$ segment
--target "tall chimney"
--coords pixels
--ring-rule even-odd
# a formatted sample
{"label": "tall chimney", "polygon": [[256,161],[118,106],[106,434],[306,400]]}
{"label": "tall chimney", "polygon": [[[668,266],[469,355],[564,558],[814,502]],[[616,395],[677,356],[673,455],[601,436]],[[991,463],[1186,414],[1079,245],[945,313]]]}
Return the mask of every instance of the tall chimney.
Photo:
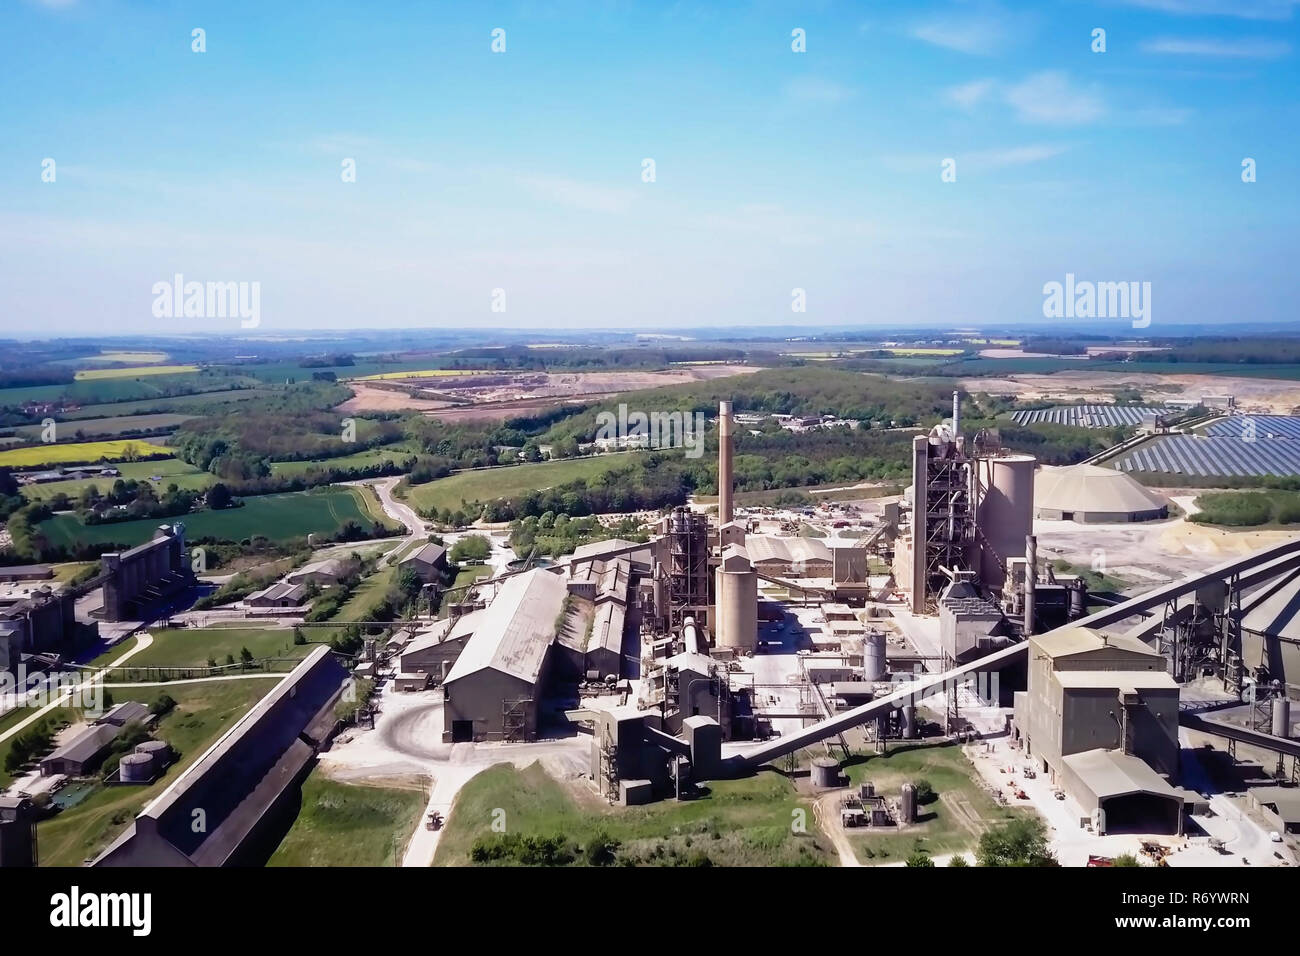
{"label": "tall chimney", "polygon": [[1036,537],[1031,534],[1026,536],[1026,558],[1024,592],[1024,632],[1026,637],[1034,635],[1035,611],[1035,592],[1037,580]]}
{"label": "tall chimney", "polygon": [[959,405],[959,391],[954,389],[952,395],[952,420],[953,438],[955,442],[960,436]]}
{"label": "tall chimney", "polygon": [[733,519],[732,497],[733,493],[732,440],[732,415],[731,402],[722,400],[719,404],[719,449],[718,472],[719,510],[719,525],[729,522]]}

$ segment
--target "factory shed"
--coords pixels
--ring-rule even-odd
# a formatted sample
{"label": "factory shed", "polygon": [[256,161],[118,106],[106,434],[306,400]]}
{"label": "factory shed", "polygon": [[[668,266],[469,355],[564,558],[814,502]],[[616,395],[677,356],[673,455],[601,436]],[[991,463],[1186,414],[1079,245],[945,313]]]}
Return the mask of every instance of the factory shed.
{"label": "factory shed", "polygon": [[423,583],[427,584],[440,582],[448,568],[446,548],[433,543],[427,543],[399,561],[399,568],[412,568]]}
{"label": "factory shed", "polygon": [[313,583],[319,585],[334,585],[347,574],[350,564],[339,558],[331,558],[310,563],[297,570],[290,573],[286,576],[286,581],[292,584],[304,584]]}
{"label": "factory shed", "polygon": [[1071,520],[1083,523],[1118,523],[1160,519],[1168,516],[1168,503],[1128,475],[1112,469],[1085,464],[1060,467],[1043,466],[1035,478],[1033,497],[1036,517],[1057,520]]}
{"label": "factory shed", "polygon": [[486,614],[483,609],[460,616],[454,620],[441,621],[416,636],[400,653],[400,670],[407,674],[425,674],[440,682],[444,679],[464,649],[469,639]]}
{"label": "factory shed", "polygon": [[813,538],[766,535],[748,535],[745,540],[744,548],[755,569],[769,574],[811,577],[830,577],[832,565],[832,554],[828,546],[820,540]]}
{"label": "factory shed", "polygon": [[348,675],[327,646],[315,649],[139,814],[131,827],[94,861],[96,866],[232,866],[261,864],[291,805],[296,788],[339,723],[334,711]]}
{"label": "factory shed", "polygon": [[151,716],[148,706],[138,702],[125,702],[114,707],[89,726],[80,731],[74,738],[45,757],[40,762],[42,776],[52,776],[60,774],[68,776],[83,776],[100,762],[112,744],[129,723],[147,723]]}
{"label": "factory shed", "polygon": [[302,584],[290,584],[283,582],[279,582],[263,590],[248,596],[244,601],[248,606],[255,607],[278,608],[291,608],[300,607],[307,598],[307,587]]}
{"label": "factory shed", "polygon": [[1300,788],[1275,786],[1248,788],[1247,793],[1251,806],[1264,814],[1278,831],[1293,834],[1300,833]]}
{"label": "factory shed", "polygon": [[1117,750],[1095,749],[1063,757],[1062,777],[1066,788],[1091,816],[1099,809],[1104,815],[1104,833],[1154,833],[1181,835],[1184,796],[1140,759]]}
{"label": "factory shed", "polygon": [[1294,571],[1262,586],[1243,599],[1243,614],[1241,620],[1243,659],[1251,663],[1262,662],[1268,669],[1269,677],[1289,683],[1300,682],[1300,571]]}
{"label": "factory shed", "polygon": [[586,670],[597,672],[602,678],[609,675],[621,676],[622,652],[626,619],[626,613],[622,604],[612,599],[600,603],[597,607],[586,649]]}
{"label": "factory shed", "polygon": [[547,676],[550,654],[566,606],[567,588],[563,577],[539,568],[505,580],[445,679],[444,742],[479,740],[526,740],[535,737],[537,725],[537,701]]}

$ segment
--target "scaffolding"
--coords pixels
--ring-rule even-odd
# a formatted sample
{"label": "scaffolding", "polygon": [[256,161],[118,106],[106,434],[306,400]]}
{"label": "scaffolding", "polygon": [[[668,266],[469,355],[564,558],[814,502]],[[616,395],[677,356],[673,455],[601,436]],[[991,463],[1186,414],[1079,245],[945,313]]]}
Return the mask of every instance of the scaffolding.
{"label": "scaffolding", "polygon": [[602,741],[600,761],[601,790],[610,805],[616,805],[619,801],[618,747],[607,734]]}
{"label": "scaffolding", "polygon": [[528,709],[532,702],[530,698],[503,699],[503,730],[502,737],[503,741],[514,742],[526,741],[528,737]]}
{"label": "scaffolding", "polygon": [[668,577],[669,629],[679,628],[687,616],[701,617],[709,605],[709,544],[707,518],[686,508],[677,508],[669,515],[667,524],[668,554]]}
{"label": "scaffolding", "polygon": [[971,570],[970,557],[975,534],[975,524],[972,504],[970,463],[953,442],[942,442],[935,445],[932,440],[929,453],[925,458],[926,475],[923,507],[925,603],[928,612],[937,612],[937,599],[951,579],[948,571]]}

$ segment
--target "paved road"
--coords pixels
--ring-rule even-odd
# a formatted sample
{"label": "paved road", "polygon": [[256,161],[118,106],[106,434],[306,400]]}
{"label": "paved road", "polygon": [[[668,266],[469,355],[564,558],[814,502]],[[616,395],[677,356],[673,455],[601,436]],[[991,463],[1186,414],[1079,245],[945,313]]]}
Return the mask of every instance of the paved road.
{"label": "paved road", "polygon": [[356,482],[357,485],[369,485],[374,488],[382,508],[386,515],[402,524],[407,530],[406,539],[386,555],[379,563],[380,567],[387,566],[397,554],[401,552],[406,544],[417,539],[422,539],[428,535],[427,525],[410,506],[396,499],[392,493],[401,478],[396,476],[382,479]]}

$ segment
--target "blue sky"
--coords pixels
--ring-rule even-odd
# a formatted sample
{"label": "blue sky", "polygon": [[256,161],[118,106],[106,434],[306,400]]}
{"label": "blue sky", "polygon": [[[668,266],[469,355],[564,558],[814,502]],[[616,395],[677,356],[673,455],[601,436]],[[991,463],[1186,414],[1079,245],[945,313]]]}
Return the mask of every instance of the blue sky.
{"label": "blue sky", "polygon": [[[1294,0],[1116,0],[1112,2],[760,3],[185,3],[156,0],[6,0],[0,18],[0,265],[6,335],[238,332],[231,320],[154,318],[151,287],[162,279],[260,282],[262,332],[358,327],[636,328],[771,324],[1042,323],[1042,285],[1072,272],[1083,280],[1152,282],[1152,325],[1296,319],[1300,7]],[[791,313],[791,289],[806,289],[807,313]],[[1242,158],[1257,161],[1257,182],[1241,182]],[[193,28],[206,31],[206,53],[191,52]],[[1106,53],[1091,52],[1093,29],[1106,30]],[[492,53],[492,29],[505,29],[506,52]],[[956,159],[956,182],[941,181],[943,159]],[[506,312],[491,312],[492,290],[505,289]],[[806,31],[806,53],[791,51],[793,29]],[[341,182],[343,160],[356,160],[356,182]],[[55,160],[55,182],[41,182],[45,158]],[[654,159],[656,182],[641,181],[645,158]]]}

